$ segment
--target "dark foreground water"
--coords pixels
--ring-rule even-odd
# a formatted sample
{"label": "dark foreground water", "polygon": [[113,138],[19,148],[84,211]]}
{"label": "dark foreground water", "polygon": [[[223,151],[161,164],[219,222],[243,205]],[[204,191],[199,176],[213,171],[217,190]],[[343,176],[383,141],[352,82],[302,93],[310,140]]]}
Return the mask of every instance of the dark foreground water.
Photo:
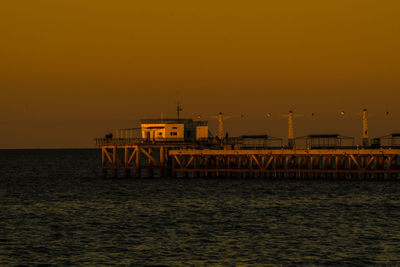
{"label": "dark foreground water", "polygon": [[331,264],[350,265],[385,264],[400,265],[400,186],[399,182],[345,181],[308,181],[247,179],[100,179],[99,150],[0,150],[0,265],[23,265],[46,264],[71,265],[109,265],[116,264],[141,266],[148,265],[178,266],[196,265],[266,265],[270,264],[289,265],[327,265]]}

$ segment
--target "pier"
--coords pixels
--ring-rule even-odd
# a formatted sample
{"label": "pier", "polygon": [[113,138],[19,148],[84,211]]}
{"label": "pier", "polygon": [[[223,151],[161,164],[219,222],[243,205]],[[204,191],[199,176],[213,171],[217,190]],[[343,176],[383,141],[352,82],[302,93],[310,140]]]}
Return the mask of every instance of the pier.
{"label": "pier", "polygon": [[150,142],[142,140],[120,139],[113,140],[97,139],[97,143],[102,151],[102,166],[104,177],[110,172],[115,177],[123,175],[127,177],[238,177],[295,178],[304,179],[308,178],[339,179],[398,179],[400,171],[400,148],[335,148],[315,149],[305,148],[299,149],[295,147],[291,148],[247,149],[231,149],[215,147],[215,144],[186,142]]}
{"label": "pier", "polygon": [[[116,139],[111,132],[104,138],[95,139],[96,145],[102,148],[102,169],[105,177],[111,172],[114,177],[121,176],[121,171],[125,177],[239,177],[247,178],[254,177],[263,177],[275,179],[288,178],[305,179],[310,178],[333,179],[398,179],[400,172],[400,133],[395,133],[370,140],[368,134],[367,109],[362,110],[362,145],[355,145],[353,137],[343,136],[339,134],[314,134],[295,138],[293,132],[293,112],[289,110],[288,119],[288,141],[285,146],[282,139],[265,135],[244,135],[237,137],[230,137],[224,133],[223,124],[224,117],[221,112],[217,117],[218,121],[218,134],[214,137],[209,130],[207,121],[195,121],[191,119],[180,119],[178,106],[178,119],[142,119],[141,127],[122,129],[115,132]],[[133,138],[133,130],[140,131],[139,137]]]}

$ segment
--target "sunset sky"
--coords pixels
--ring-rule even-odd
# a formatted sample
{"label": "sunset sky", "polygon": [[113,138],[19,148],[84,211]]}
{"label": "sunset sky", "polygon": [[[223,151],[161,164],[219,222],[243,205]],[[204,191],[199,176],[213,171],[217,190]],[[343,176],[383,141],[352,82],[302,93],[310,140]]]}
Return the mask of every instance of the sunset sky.
{"label": "sunset sky", "polygon": [[[359,112],[366,107],[371,114],[369,121],[370,138],[400,131],[400,0],[334,0],[330,1],[274,0],[243,1],[125,0],[104,1],[98,0],[2,0],[0,7],[0,148],[32,148],[93,147],[93,137],[103,136],[107,129],[136,126],[140,118],[159,117],[162,111],[166,117],[175,117],[175,104],[178,96],[184,110],[181,116],[195,118],[199,113],[205,119],[220,112],[234,117],[225,123],[230,135],[266,133],[283,138],[287,138],[287,120],[280,115],[291,109],[302,116],[295,120],[295,136],[317,133],[339,133],[359,138],[361,134],[361,118]],[[210,118],[210,127],[216,133],[216,121]],[[341,110],[346,110],[346,116],[338,117]],[[265,119],[265,113],[272,113],[272,118]]]}

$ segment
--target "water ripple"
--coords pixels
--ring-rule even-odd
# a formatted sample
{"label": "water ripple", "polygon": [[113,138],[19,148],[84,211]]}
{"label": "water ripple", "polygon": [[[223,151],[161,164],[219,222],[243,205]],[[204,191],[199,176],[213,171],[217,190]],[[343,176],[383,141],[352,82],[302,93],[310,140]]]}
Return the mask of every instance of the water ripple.
{"label": "water ripple", "polygon": [[[308,181],[247,179],[99,179],[98,150],[66,150],[34,151],[0,151],[2,157],[11,164],[0,166],[0,187],[0,265],[34,265],[39,264],[74,265],[132,265],[149,266],[224,265],[332,265],[397,265],[400,261],[400,203],[399,184],[395,182],[329,181]],[[16,169],[19,161],[24,161],[23,169]]]}

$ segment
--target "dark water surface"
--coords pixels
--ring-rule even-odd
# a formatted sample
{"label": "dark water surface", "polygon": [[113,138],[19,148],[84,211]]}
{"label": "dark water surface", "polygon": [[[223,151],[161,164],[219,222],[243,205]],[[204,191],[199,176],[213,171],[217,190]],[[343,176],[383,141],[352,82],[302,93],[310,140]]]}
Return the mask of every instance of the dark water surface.
{"label": "dark water surface", "polygon": [[391,181],[382,182],[362,181],[310,181],[243,179],[100,179],[100,150],[0,150],[0,265],[65,264],[80,265],[162,265],[166,266],[189,265],[265,265],[269,264],[292,265],[327,265],[336,263],[341,265],[400,264],[400,183]]}

